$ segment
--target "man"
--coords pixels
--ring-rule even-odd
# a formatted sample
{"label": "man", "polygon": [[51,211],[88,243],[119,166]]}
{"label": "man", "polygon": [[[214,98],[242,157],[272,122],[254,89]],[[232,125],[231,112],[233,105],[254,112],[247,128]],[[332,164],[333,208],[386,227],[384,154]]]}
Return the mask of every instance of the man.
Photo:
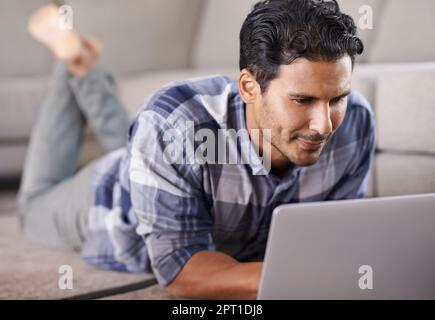
{"label": "man", "polygon": [[[24,229],[29,236],[37,241],[66,248],[82,249],[82,255],[89,263],[103,268],[133,272],[152,271],[160,284],[178,296],[192,298],[256,298],[263,257],[273,209],[283,203],[359,198],[364,196],[375,143],[373,115],[366,100],[351,90],[351,75],[355,57],[363,52],[363,43],[355,36],[356,28],[352,19],[341,12],[335,1],[307,0],[273,0],[258,2],[244,22],[240,34],[240,73],[238,82],[218,76],[171,83],[149,97],[129,128],[127,147],[122,149],[125,118],[114,94],[111,78],[100,70],[90,68],[78,75],[74,73],[81,60],[95,59],[97,50],[88,49],[84,59],[71,58],[56,74],[57,83],[43,108],[33,135],[20,192],[20,205]],[[221,129],[249,133],[249,141],[232,140],[231,152],[243,160],[248,153],[255,160],[236,164],[211,161],[212,146],[198,162],[196,151],[201,148],[201,129],[218,134]],[[108,154],[74,175],[84,116]],[[174,153],[180,156],[171,162]]]}

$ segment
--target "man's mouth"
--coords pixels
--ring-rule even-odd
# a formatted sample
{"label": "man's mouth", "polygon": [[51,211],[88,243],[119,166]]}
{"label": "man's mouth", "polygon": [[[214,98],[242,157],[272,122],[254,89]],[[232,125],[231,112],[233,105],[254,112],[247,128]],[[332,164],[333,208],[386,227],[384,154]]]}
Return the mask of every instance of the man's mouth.
{"label": "man's mouth", "polygon": [[299,144],[300,148],[306,151],[316,151],[320,149],[323,145],[326,140],[317,141],[313,141],[307,140],[300,138],[297,139]]}

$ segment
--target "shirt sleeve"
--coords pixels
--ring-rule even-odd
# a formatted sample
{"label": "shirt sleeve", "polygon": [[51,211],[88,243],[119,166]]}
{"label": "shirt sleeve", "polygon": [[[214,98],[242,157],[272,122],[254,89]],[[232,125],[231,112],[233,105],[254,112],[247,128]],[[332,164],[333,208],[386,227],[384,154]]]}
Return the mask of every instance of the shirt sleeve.
{"label": "shirt sleeve", "polygon": [[[186,146],[188,142],[182,129],[176,129],[162,116],[151,110],[147,110],[140,115],[130,143],[131,158],[129,167],[130,193],[133,209],[138,219],[139,226],[136,231],[144,238],[153,271],[160,285],[165,286],[172,282],[190,258],[197,252],[215,250],[212,238],[212,231],[213,221],[209,207],[202,191],[202,181],[201,168],[193,164],[184,163],[182,156],[186,151]],[[180,154],[178,158],[173,154]]]}
{"label": "shirt sleeve", "polygon": [[363,130],[362,134],[357,142],[357,146],[353,160],[349,165],[346,172],[333,189],[328,196],[326,200],[342,200],[364,198],[366,195],[368,187],[368,183],[376,146],[376,142],[375,121],[372,112],[368,112],[365,121],[360,126]]}

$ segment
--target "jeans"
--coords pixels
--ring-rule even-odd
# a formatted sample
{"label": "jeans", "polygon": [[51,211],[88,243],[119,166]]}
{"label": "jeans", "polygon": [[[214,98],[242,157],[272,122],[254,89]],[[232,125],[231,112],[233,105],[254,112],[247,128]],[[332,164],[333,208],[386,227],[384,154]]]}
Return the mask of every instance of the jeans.
{"label": "jeans", "polygon": [[82,78],[76,78],[70,75],[65,63],[58,63],[55,67],[52,84],[49,93],[40,110],[36,123],[33,127],[23,172],[18,198],[19,219],[24,232],[32,241],[45,245],[63,249],[80,250],[85,240],[88,212],[93,202],[93,172],[97,161],[93,161],[79,170],[79,159],[85,124],[88,123],[97,142],[105,153],[126,146],[129,122],[128,115],[117,98],[114,80],[108,73],[100,69],[95,69]]}

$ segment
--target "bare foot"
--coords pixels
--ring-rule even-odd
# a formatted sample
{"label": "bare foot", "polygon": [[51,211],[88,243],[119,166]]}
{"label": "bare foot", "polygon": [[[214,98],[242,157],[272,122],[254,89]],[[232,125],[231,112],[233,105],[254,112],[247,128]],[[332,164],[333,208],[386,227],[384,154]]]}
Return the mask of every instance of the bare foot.
{"label": "bare foot", "polygon": [[31,17],[28,24],[28,29],[31,35],[49,48],[58,59],[68,61],[76,58],[80,54],[81,48],[81,41],[79,35],[73,30],[62,28],[60,23],[61,15],[57,6],[52,4],[39,8]]}
{"label": "bare foot", "polygon": [[100,42],[94,39],[87,37],[81,37],[81,50],[78,56],[68,62],[68,67],[71,74],[77,77],[82,77],[85,75],[95,67],[102,52],[102,46]]}

